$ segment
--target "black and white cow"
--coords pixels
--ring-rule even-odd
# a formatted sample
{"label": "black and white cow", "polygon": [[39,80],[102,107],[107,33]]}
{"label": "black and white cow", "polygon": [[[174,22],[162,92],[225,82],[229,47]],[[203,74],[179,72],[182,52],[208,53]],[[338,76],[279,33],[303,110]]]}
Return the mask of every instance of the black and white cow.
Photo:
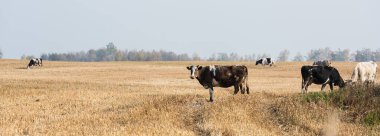
{"label": "black and white cow", "polygon": [[315,61],[314,60],[313,65],[320,66],[331,66],[331,61],[327,60],[318,60],[320,61]]}
{"label": "black and white cow", "polygon": [[302,93],[306,93],[308,89],[308,86],[312,84],[312,83],[320,85],[322,85],[321,91],[323,91],[326,85],[329,84],[331,92],[332,92],[333,88],[333,86],[338,86],[341,88],[345,86],[344,80],[342,78],[339,73],[337,69],[333,67],[323,66],[302,66],[301,70],[302,78]]}
{"label": "black and white cow", "polygon": [[27,67],[27,69],[28,69],[33,66],[42,66],[42,59],[40,58],[34,58],[32,59],[31,59]]}
{"label": "black and white cow", "polygon": [[256,65],[261,64],[264,66],[265,65],[270,65],[270,66],[274,65],[274,60],[270,58],[264,58],[260,59],[256,61]]}
{"label": "black and white cow", "polygon": [[205,89],[209,89],[210,98],[210,102],[214,102],[213,101],[214,90],[213,87],[220,87],[227,88],[233,86],[234,86],[234,94],[237,94],[240,90],[242,94],[244,94],[246,90],[248,95],[249,93],[248,78],[248,70],[246,66],[235,66],[237,65],[229,66],[219,66],[217,65],[207,66],[192,65],[187,67],[188,70],[190,70],[190,76],[191,80],[196,78],[199,82]]}

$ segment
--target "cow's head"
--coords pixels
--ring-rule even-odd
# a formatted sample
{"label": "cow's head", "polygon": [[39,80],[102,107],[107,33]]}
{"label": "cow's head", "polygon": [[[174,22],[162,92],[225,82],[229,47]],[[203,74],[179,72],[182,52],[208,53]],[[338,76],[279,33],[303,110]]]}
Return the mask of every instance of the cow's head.
{"label": "cow's head", "polygon": [[193,79],[197,77],[198,77],[198,72],[201,68],[202,70],[202,66],[196,65],[198,66],[192,65],[186,67],[188,68],[186,69],[190,70],[190,78]]}
{"label": "cow's head", "polygon": [[341,82],[338,83],[339,88],[343,88],[347,85],[346,84],[342,79]]}
{"label": "cow's head", "polygon": [[345,85],[349,85],[351,83],[344,81],[340,76],[337,82],[336,80],[336,82],[334,86],[339,86],[339,88],[343,88],[347,86]]}

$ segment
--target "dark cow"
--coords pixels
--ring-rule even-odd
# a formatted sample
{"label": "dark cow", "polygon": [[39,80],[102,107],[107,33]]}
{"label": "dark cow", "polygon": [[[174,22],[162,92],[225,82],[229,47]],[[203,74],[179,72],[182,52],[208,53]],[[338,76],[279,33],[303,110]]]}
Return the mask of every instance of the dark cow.
{"label": "dark cow", "polygon": [[27,69],[28,69],[33,66],[42,66],[42,59],[40,58],[34,58],[32,59],[31,59],[27,67]]}
{"label": "dark cow", "polygon": [[234,86],[234,94],[237,94],[240,90],[242,94],[244,94],[246,90],[248,95],[249,93],[248,78],[248,70],[246,66],[217,66],[219,65],[211,66],[201,66],[197,65],[197,66],[192,65],[187,67],[188,70],[190,70],[190,78],[192,79],[196,78],[199,82],[205,89],[209,89],[210,97],[210,102],[214,102],[213,101],[214,90],[213,87],[220,87],[227,88],[233,86]]}
{"label": "dark cow", "polygon": [[321,60],[313,62],[313,65],[320,66],[331,66],[331,61],[327,60]]}
{"label": "dark cow", "polygon": [[322,85],[321,91],[323,91],[326,85],[329,84],[331,92],[332,92],[333,88],[333,86],[338,86],[341,88],[345,86],[345,84],[337,69],[333,67],[325,66],[302,66],[301,70],[302,78],[302,93],[306,93],[308,89],[308,86],[312,84],[312,83],[320,85]]}
{"label": "dark cow", "polygon": [[274,65],[274,61],[270,58],[263,58],[261,59],[260,59],[256,61],[256,65],[260,64],[265,65],[270,65],[270,66]]}

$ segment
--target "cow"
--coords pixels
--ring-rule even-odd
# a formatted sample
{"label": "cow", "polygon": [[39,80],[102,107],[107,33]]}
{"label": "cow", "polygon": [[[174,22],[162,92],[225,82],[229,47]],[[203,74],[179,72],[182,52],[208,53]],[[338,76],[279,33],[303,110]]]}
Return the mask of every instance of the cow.
{"label": "cow", "polygon": [[27,64],[27,69],[28,69],[33,66],[42,66],[42,59],[40,58],[34,58],[30,60],[28,66]]}
{"label": "cow", "polygon": [[343,88],[345,86],[345,82],[344,81],[340,75],[337,69],[333,67],[325,66],[303,66],[301,67],[302,83],[302,93],[306,93],[308,89],[308,85],[309,86],[313,83],[315,84],[322,85],[321,91],[323,91],[326,85],[329,84],[331,93],[333,90],[333,86],[339,86],[339,88]]}
{"label": "cow", "polygon": [[210,101],[211,102],[213,102],[214,98],[214,87],[220,87],[227,88],[233,86],[234,86],[234,95],[238,93],[240,89],[242,94],[244,94],[246,90],[248,95],[249,93],[248,78],[248,69],[246,66],[242,65],[223,66],[215,65],[207,66],[191,65],[186,67],[188,68],[186,69],[190,70],[190,78],[193,79],[197,79],[202,86],[206,89],[209,89]]}
{"label": "cow", "polygon": [[351,82],[354,83],[358,83],[356,82],[363,83],[374,84],[375,82],[377,70],[377,64],[375,62],[371,61],[369,62],[362,62],[358,63],[354,69],[353,73],[351,77]]}
{"label": "cow", "polygon": [[331,66],[331,61],[327,60],[318,60],[320,61],[315,61],[314,60],[313,65],[318,66]]}
{"label": "cow", "polygon": [[256,65],[261,64],[264,66],[265,65],[270,65],[270,66],[274,65],[274,60],[270,58],[264,58],[260,59],[256,61]]}

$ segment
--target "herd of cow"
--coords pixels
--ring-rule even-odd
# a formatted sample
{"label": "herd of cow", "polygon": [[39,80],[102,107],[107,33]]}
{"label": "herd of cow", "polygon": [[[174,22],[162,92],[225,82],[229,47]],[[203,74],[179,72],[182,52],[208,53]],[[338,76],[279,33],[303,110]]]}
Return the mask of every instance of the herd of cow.
{"label": "herd of cow", "polygon": [[[301,67],[302,83],[302,87],[301,92],[306,93],[309,85],[313,84],[322,85],[321,91],[323,91],[326,85],[329,85],[331,92],[332,92],[334,86],[339,86],[340,89],[348,85],[357,84],[357,83],[374,84],[375,82],[377,69],[377,65],[374,61],[366,62],[361,62],[357,64],[353,72],[351,79],[344,81],[340,75],[338,69],[332,66],[330,61],[325,60],[313,62],[313,65]],[[206,89],[209,89],[210,98],[210,102],[213,102],[214,98],[214,87],[221,87],[226,88],[234,86],[234,94],[237,94],[240,90],[243,95],[246,91],[249,95],[248,74],[248,68],[243,65],[221,66],[217,65],[205,66],[196,65],[187,66],[187,69],[190,70],[190,79],[197,79],[202,86]],[[272,66],[274,63],[271,58],[264,58],[257,61],[256,64],[268,65]]]}
{"label": "herd of cow", "polygon": [[[332,92],[334,86],[338,86],[342,88],[349,84],[349,85],[359,83],[374,84],[376,77],[377,68],[377,64],[373,61],[367,62],[362,62],[358,63],[354,69],[351,79],[344,81],[340,75],[338,69],[331,66],[331,62],[327,60],[323,60],[314,62],[313,65],[301,67],[302,83],[302,87],[301,92],[306,93],[309,85],[314,84],[322,85],[322,92],[327,84]],[[234,94],[237,94],[240,90],[243,95],[246,91],[249,95],[248,74],[248,68],[243,65],[221,66],[217,65],[205,66],[196,65],[192,65],[187,67],[188,70],[190,70],[190,79],[197,79],[202,86],[206,89],[209,89],[210,99],[211,103],[214,99],[214,87],[221,87],[226,88],[234,86]],[[29,61],[27,68],[28,69],[33,66],[42,66],[42,58],[34,58]],[[256,65],[261,64],[270,66],[274,65],[274,61],[270,58],[264,58],[256,61]]]}

